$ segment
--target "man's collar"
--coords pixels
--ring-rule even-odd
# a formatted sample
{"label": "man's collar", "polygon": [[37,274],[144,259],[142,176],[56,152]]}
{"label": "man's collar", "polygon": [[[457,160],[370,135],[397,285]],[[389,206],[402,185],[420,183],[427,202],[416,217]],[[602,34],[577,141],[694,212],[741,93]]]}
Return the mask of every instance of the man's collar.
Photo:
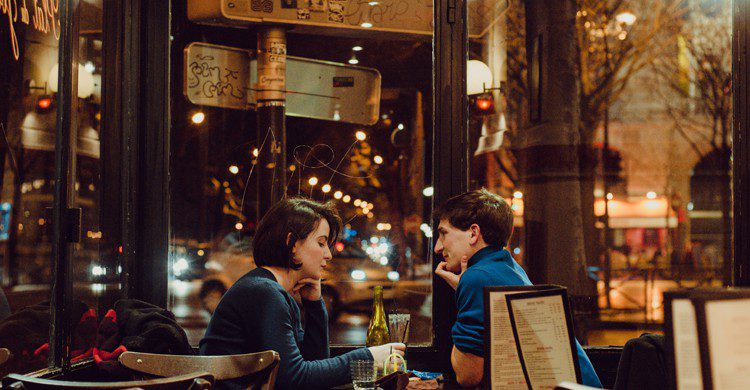
{"label": "man's collar", "polygon": [[468,264],[468,268],[475,264],[483,260],[488,258],[493,257],[494,254],[499,252],[503,250],[502,246],[494,245],[489,245],[479,250],[469,259]]}

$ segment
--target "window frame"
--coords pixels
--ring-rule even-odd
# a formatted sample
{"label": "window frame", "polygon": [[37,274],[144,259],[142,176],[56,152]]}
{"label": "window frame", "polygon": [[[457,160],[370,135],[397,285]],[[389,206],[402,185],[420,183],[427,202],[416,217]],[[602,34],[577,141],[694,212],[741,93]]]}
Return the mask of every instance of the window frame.
{"label": "window frame", "polygon": [[[166,307],[168,294],[169,196],[169,106],[171,87],[169,82],[170,64],[170,1],[126,0],[104,0],[104,46],[102,160],[103,205],[117,206],[112,210],[102,211],[102,227],[110,230],[122,248],[124,295]],[[433,137],[433,206],[468,189],[468,118],[465,89],[467,35],[466,0],[436,0],[434,4]],[[55,376],[80,366],[69,362],[70,330],[63,325],[68,314],[65,309],[72,298],[72,277],[70,270],[72,244],[64,226],[68,226],[70,214],[62,211],[71,204],[67,192],[71,186],[70,180],[66,186],[61,179],[70,177],[70,158],[75,152],[71,129],[76,121],[75,99],[71,97],[76,85],[71,65],[76,61],[78,23],[72,11],[80,0],[61,0],[60,77],[60,99],[56,132],[57,143],[55,171],[56,183],[54,212],[54,279],[52,308],[53,324],[50,337],[52,355],[49,368],[43,376]],[[742,237],[750,232],[750,159],[750,141],[747,136],[750,114],[747,105],[749,64],[746,60],[750,35],[750,6],[747,2],[734,0],[733,6],[733,227],[732,238]],[[433,320],[434,342],[431,347],[409,347],[410,365],[415,368],[450,371],[450,330],[456,311],[454,304],[434,304],[454,302],[453,291],[433,275]],[[734,240],[734,286],[750,286],[750,240]],[[335,348],[333,353],[341,353],[353,348]],[[436,352],[441,361],[434,361]]]}

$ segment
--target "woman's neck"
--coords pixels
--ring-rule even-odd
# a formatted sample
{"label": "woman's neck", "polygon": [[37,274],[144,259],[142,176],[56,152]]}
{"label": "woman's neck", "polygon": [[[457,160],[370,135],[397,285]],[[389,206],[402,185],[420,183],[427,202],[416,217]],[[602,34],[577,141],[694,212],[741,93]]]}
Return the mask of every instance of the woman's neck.
{"label": "woman's neck", "polygon": [[277,281],[288,293],[292,294],[294,288],[297,283],[298,279],[294,270],[279,267],[269,266],[265,266],[261,267],[267,270],[272,273]]}

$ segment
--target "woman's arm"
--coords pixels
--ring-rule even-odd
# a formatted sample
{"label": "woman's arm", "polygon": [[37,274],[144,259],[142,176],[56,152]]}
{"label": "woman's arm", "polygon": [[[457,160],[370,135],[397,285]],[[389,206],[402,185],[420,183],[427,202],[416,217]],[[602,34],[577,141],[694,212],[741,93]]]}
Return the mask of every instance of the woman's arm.
{"label": "woman's arm", "polygon": [[237,309],[241,311],[245,329],[253,330],[253,334],[248,336],[256,339],[253,344],[259,345],[262,350],[269,349],[278,352],[281,358],[277,383],[277,389],[307,389],[330,388],[350,382],[349,361],[357,359],[372,359],[371,353],[366,349],[359,349],[337,357],[324,359],[312,360],[305,359],[297,345],[292,317],[291,301],[279,290],[269,285],[259,288],[253,288],[243,293],[241,300],[237,300]]}
{"label": "woman's arm", "polygon": [[328,317],[323,300],[313,301],[302,299],[302,303],[305,314],[305,328],[302,349],[303,357],[307,360],[325,359],[330,357],[328,322]]}

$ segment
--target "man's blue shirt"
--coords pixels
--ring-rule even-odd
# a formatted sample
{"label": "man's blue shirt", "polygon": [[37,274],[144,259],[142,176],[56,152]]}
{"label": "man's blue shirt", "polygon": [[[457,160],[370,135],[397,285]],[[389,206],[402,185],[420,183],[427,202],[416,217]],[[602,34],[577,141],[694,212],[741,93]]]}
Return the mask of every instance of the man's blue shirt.
{"label": "man's blue shirt", "polygon": [[[484,313],[483,292],[485,286],[507,286],[532,285],[524,270],[512,257],[509,252],[498,246],[489,246],[480,250],[469,259],[468,267],[461,277],[456,290],[456,297],[458,312],[456,322],[452,329],[453,342],[457,349],[465,353],[469,353],[484,358]],[[582,377],[583,384],[594,387],[602,388],[601,383],[589,359],[576,339],[576,346]]]}

